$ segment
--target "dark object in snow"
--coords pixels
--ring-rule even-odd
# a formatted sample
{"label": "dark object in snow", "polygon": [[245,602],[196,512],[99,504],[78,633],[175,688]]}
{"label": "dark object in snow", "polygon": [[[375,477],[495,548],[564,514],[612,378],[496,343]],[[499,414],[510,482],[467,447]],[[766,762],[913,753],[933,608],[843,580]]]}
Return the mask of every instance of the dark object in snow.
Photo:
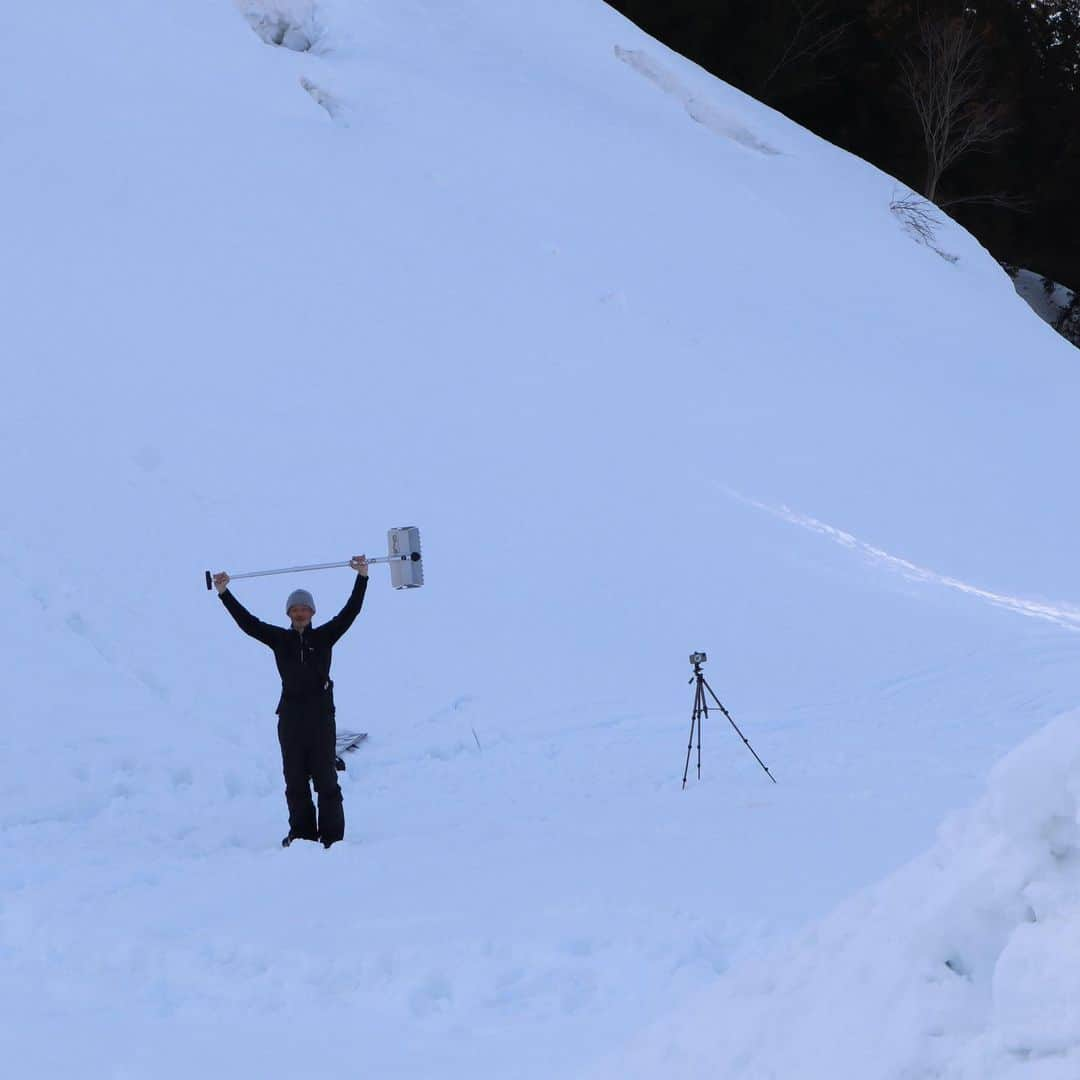
{"label": "dark object in snow", "polygon": [[317,837],[296,835],[291,831],[281,840],[281,846],[285,848],[289,847],[295,840],[305,840],[313,842],[317,842]]}
{"label": "dark object in snow", "polygon": [[686,788],[695,731],[698,739],[697,774],[699,781],[701,776],[701,717],[707,717],[709,708],[705,696],[706,690],[715,703],[774,784],[777,782],[767,767],[754,750],[705,679],[700,665],[708,660],[705,652],[695,652],[690,655],[690,661],[694,669],[690,682],[696,682],[695,698],[692,713],[690,733],[682,786]]}

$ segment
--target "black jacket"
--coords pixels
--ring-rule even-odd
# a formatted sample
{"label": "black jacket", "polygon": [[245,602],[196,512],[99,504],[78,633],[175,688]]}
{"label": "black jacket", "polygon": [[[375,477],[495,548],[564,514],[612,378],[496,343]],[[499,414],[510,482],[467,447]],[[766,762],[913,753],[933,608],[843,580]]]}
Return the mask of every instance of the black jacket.
{"label": "black jacket", "polygon": [[362,606],[368,579],[358,573],[353,589],[343,609],[329,621],[319,626],[310,626],[302,633],[292,629],[279,627],[262,622],[245,609],[228,589],[218,595],[243,632],[272,648],[282,683],[282,693],[277,710],[279,715],[285,705],[306,706],[322,700],[332,709],[332,683],[330,673],[333,646],[351,626]]}

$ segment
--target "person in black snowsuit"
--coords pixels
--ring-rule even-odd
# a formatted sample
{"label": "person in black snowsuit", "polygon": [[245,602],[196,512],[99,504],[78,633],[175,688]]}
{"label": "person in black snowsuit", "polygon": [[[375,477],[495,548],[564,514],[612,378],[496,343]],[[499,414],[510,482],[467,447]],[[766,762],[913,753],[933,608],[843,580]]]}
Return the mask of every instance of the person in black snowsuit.
{"label": "person in black snowsuit", "polygon": [[[361,609],[368,581],[368,563],[362,554],[349,562],[358,575],[344,608],[329,621],[315,628],[310,624],[316,610],[311,593],[296,589],[289,597],[285,608],[292,626],[283,628],[264,623],[247,611],[228,589],[229,576],[221,572],[212,578],[222,602],[243,632],[272,648],[283,687],[276,711],[289,815],[289,832],[282,844],[287,847],[294,839],[318,840],[327,848],[344,837],[344,814],[336,767],[336,725],[330,669],[333,646],[352,624]],[[318,796],[318,817],[311,796],[311,781]]]}

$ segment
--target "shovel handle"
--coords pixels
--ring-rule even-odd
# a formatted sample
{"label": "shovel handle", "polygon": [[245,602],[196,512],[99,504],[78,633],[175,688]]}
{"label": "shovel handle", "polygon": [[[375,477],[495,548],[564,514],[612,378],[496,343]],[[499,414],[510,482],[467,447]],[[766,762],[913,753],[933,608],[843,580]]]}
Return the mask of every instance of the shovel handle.
{"label": "shovel handle", "polygon": [[[310,571],[333,568],[350,567],[351,561],[309,565],[234,574],[230,574],[230,580],[236,580],[289,573]],[[414,552],[410,554],[393,555],[382,557],[374,557],[367,560],[368,564],[381,563],[388,563],[396,561],[420,561],[421,557],[420,552]],[[206,590],[211,590],[213,586],[211,573],[208,569],[205,573]]]}

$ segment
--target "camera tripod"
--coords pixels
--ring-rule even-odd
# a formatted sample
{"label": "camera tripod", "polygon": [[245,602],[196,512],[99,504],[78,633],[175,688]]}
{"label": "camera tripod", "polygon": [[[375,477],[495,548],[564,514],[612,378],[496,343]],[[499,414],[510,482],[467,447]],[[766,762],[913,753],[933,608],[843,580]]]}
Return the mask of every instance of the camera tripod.
{"label": "camera tripod", "polygon": [[704,654],[695,654],[690,658],[695,670],[689,682],[696,682],[695,696],[691,720],[690,735],[682,784],[684,790],[686,786],[694,740],[695,728],[697,733],[697,774],[699,781],[701,776],[701,719],[708,716],[709,708],[705,696],[706,690],[728,721],[772,781],[777,783],[768,768],[762,761],[707,682],[701,669],[701,664],[705,659]]}

